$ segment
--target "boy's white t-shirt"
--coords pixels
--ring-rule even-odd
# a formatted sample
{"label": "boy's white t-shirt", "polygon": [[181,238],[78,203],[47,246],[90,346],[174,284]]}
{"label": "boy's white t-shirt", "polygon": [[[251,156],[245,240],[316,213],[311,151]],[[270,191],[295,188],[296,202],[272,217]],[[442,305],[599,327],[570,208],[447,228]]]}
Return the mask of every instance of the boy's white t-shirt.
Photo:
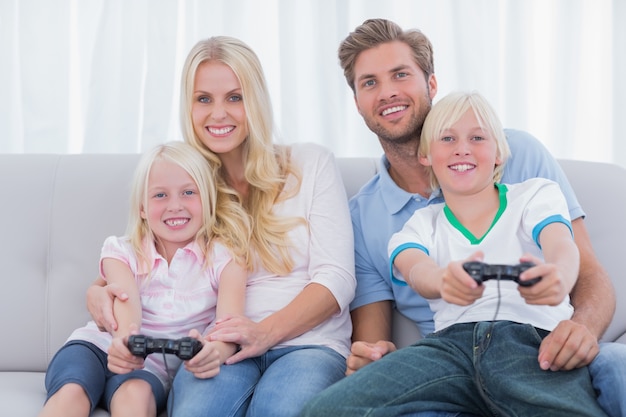
{"label": "boy's white t-shirt", "polygon": [[[410,247],[422,249],[441,266],[453,261],[465,259],[480,249],[484,254],[484,263],[517,265],[521,256],[528,253],[543,259],[538,237],[543,227],[554,222],[563,222],[571,228],[567,204],[557,183],[541,178],[536,178],[514,185],[499,185],[506,206],[499,218],[485,236],[475,240],[469,239],[457,225],[447,217],[444,209],[445,203],[433,204],[415,212],[402,229],[391,237],[388,249],[391,265],[399,252]],[[561,321],[571,318],[573,309],[567,296],[559,306],[530,305],[520,296],[517,282],[489,280],[483,283],[486,287],[482,297],[469,306],[461,306],[448,303],[441,298],[428,300],[434,314],[435,332],[453,324],[497,320],[506,320],[528,324],[550,331]],[[397,282],[405,280],[394,267],[393,275]]]}

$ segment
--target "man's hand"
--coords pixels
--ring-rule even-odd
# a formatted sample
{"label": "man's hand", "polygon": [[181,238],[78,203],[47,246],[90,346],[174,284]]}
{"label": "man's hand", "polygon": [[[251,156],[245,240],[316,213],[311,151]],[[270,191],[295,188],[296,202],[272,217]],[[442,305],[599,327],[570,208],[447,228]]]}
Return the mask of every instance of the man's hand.
{"label": "man's hand", "polygon": [[351,352],[346,361],[347,364],[346,375],[350,375],[365,366],[381,358],[385,355],[396,350],[396,346],[390,341],[382,341],[382,340],[375,343],[370,343],[362,341],[358,341],[353,343],[351,348]]}
{"label": "man's hand", "polygon": [[127,301],[128,295],[120,288],[114,284],[110,284],[103,287],[97,284],[89,286],[87,293],[87,309],[100,330],[112,333],[117,330],[117,324],[113,312],[113,301],[116,297],[122,301]]}
{"label": "man's hand", "polygon": [[595,357],[599,351],[599,347],[597,339],[586,327],[571,320],[566,320],[560,322],[557,326],[542,342],[539,349],[538,359],[541,369],[554,371],[565,370],[570,370],[588,365]]}

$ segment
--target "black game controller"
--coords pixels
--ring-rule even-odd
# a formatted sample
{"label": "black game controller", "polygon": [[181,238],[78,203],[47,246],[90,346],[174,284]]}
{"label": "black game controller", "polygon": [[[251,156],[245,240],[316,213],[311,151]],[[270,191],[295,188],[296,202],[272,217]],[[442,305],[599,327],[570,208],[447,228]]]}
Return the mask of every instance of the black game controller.
{"label": "black game controller", "polygon": [[518,285],[526,287],[532,286],[542,279],[540,277],[523,281],[519,280],[519,275],[526,270],[536,265],[531,262],[524,262],[517,265],[492,265],[476,261],[463,263],[463,267],[468,274],[480,285],[484,281],[491,279],[498,279],[515,281]]}
{"label": "black game controller", "polygon": [[133,355],[145,358],[149,354],[156,352],[161,352],[170,354],[174,354],[179,358],[183,360],[188,360],[195,356],[202,348],[202,343],[196,339],[189,337],[185,337],[178,339],[158,339],[143,335],[131,335],[128,339],[128,348]]}

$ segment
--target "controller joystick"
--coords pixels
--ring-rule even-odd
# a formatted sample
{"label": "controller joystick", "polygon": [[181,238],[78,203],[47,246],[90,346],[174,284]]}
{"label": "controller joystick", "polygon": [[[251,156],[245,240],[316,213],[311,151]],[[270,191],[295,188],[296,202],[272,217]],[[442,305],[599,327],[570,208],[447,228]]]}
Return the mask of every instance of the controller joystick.
{"label": "controller joystick", "polygon": [[128,339],[128,348],[133,355],[145,358],[149,354],[157,352],[161,352],[175,355],[182,360],[188,360],[195,356],[202,348],[202,343],[196,339],[189,337],[185,337],[178,339],[171,339],[153,338],[149,336],[141,335],[131,335]]}
{"label": "controller joystick", "polygon": [[533,285],[540,281],[541,277],[523,281],[519,280],[519,275],[526,270],[536,265],[531,262],[525,262],[515,265],[492,265],[477,261],[463,263],[464,270],[480,285],[486,280],[495,279],[508,280],[516,282],[520,286],[528,287]]}

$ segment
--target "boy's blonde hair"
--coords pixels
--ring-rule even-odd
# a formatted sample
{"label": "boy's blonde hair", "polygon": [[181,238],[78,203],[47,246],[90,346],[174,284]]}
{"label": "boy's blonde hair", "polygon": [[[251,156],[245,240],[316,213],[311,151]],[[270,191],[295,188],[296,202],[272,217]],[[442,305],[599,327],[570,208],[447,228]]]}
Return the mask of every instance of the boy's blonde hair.
{"label": "boy's blonde hair", "polygon": [[[496,112],[486,99],[479,93],[475,91],[469,92],[454,92],[447,95],[434,105],[426,118],[422,129],[418,153],[423,157],[430,157],[430,146],[433,141],[440,138],[443,132],[453,126],[468,110],[472,110],[481,128],[492,135],[496,141],[496,156],[501,160],[500,164],[494,167],[493,179],[495,183],[501,180],[504,165],[510,154],[510,149],[500,120]],[[433,189],[440,186],[433,172],[432,167],[427,167],[430,177],[430,182]]]}
{"label": "boy's blonde hair", "polygon": [[[136,254],[140,265],[149,271],[152,266],[144,250],[144,243],[147,237],[158,244],[158,238],[154,235],[147,222],[141,215],[142,209],[147,209],[149,196],[148,192],[150,172],[156,161],[167,161],[177,165],[187,172],[196,184],[199,193],[202,206],[202,226],[194,238],[201,248],[207,264],[211,261],[208,254],[216,237],[230,250],[232,255],[239,259],[245,259],[245,245],[249,238],[250,232],[250,226],[248,216],[240,205],[229,202],[220,202],[215,182],[215,171],[204,157],[194,148],[185,142],[173,141],[157,146],[143,155],[135,171],[132,187],[130,206],[130,213],[127,229],[127,235]],[[227,210],[217,210],[219,203],[229,205]]]}
{"label": "boy's blonde hair", "polygon": [[[294,247],[288,236],[288,232],[298,225],[307,223],[303,218],[276,216],[273,211],[274,205],[297,194],[301,183],[301,176],[298,169],[291,162],[289,148],[284,146],[278,146],[273,143],[274,134],[273,113],[265,77],[258,57],[248,45],[238,39],[226,36],[216,36],[197,42],[188,55],[183,68],[181,84],[180,118],[184,138],[217,168],[217,179],[218,193],[244,206],[251,219],[253,225],[250,246],[254,253],[265,269],[280,275],[285,275],[291,272],[294,264],[291,252]],[[248,198],[244,200],[234,188],[227,184],[221,169],[222,164],[219,156],[208,149],[194,131],[192,116],[193,95],[196,72],[201,64],[210,61],[218,61],[230,67],[240,82],[249,133],[243,145],[245,172],[245,178],[249,184]],[[296,178],[296,184],[290,189],[286,189],[287,179],[291,174]],[[247,257],[248,268],[255,268],[256,259]]]}

